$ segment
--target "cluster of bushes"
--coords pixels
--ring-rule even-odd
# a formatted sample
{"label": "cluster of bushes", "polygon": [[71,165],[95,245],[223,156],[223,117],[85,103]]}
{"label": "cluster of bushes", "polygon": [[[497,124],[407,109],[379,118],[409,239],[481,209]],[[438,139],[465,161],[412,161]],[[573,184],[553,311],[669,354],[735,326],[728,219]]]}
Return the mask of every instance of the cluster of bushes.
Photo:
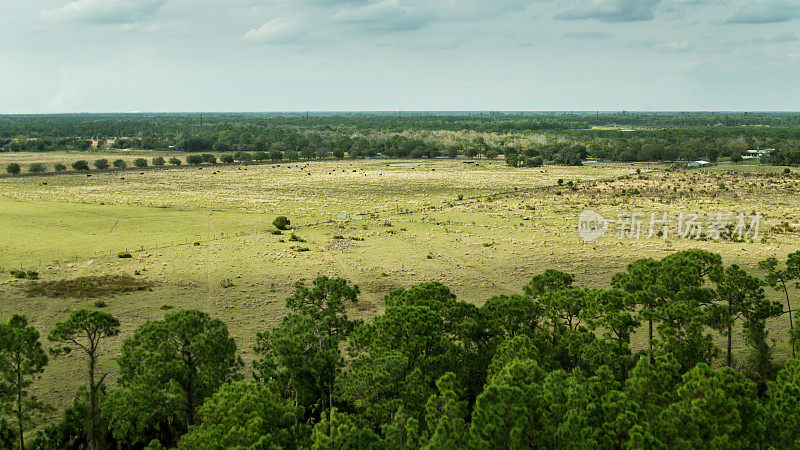
{"label": "cluster of bushes", "polygon": [[[79,310],[53,326],[48,336],[54,356],[74,348],[88,363],[87,388],[80,390],[60,420],[45,424],[33,436],[31,448],[389,448],[616,448],[797,447],[800,437],[800,361],[792,358],[779,367],[774,364],[765,320],[783,313],[781,305],[766,299],[762,282],[735,265],[725,266],[718,254],[688,249],[663,258],[638,260],[613,277],[611,286],[602,290],[578,287],[571,275],[551,269],[533,277],[519,294],[493,296],[481,306],[462,302],[442,283],[427,282],[393,291],[384,297],[384,312],[368,323],[349,317],[347,310],[360,302],[360,289],[341,278],[318,277],[310,287],[299,282],[285,304],[289,312],[277,327],[258,333],[252,370],[246,377],[236,344],[223,322],[197,310],[180,310],[143,324],[123,342],[117,360],[118,386],[107,386],[96,360],[121,327],[115,317],[100,311]],[[24,347],[25,365],[0,363],[7,411],[4,439],[22,442],[37,406],[26,389],[48,364],[36,331],[19,315],[0,325],[0,362],[7,362]],[[799,251],[780,264],[772,258],[763,262],[768,284],[781,289],[800,276]],[[724,367],[711,368],[717,354],[712,332],[728,341]],[[643,324],[648,332],[644,349],[631,346],[632,334]],[[730,341],[743,341],[748,349],[739,362],[733,359]],[[793,344],[798,339],[797,329],[791,329]]]}

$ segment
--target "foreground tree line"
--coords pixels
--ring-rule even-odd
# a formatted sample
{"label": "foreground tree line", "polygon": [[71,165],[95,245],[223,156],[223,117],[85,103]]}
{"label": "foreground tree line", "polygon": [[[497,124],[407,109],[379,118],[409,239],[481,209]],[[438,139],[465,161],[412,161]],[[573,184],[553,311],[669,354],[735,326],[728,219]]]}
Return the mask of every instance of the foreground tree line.
{"label": "foreground tree line", "polygon": [[[760,265],[769,274],[763,282],[736,265],[724,266],[720,255],[689,249],[660,259],[640,259],[615,276],[609,289],[577,288],[571,275],[551,269],[533,277],[519,294],[494,296],[480,307],[457,300],[447,287],[435,281],[399,289],[384,296],[385,311],[369,323],[349,318],[346,308],[359,302],[359,287],[339,278],[318,277],[310,287],[299,283],[285,303],[290,312],[277,327],[258,334],[252,370],[247,375],[225,323],[197,310],[181,310],[143,324],[122,345],[117,360],[118,384],[111,389],[96,361],[108,350],[107,338],[119,334],[120,322],[103,311],[78,310],[54,326],[48,336],[53,357],[76,350],[88,367],[86,384],[60,418],[25,436],[46,408],[28,390],[49,361],[36,330],[17,314],[0,326],[0,365],[5,408],[0,433],[5,447],[50,448],[387,448],[391,449],[432,448],[726,448],[795,447],[800,446],[800,361],[792,358],[777,367],[764,321],[790,313],[764,295],[765,282],[785,295],[787,310],[791,309],[788,285],[800,276],[800,252],[791,254],[784,264],[771,257]],[[747,348],[740,361],[731,357],[732,339],[743,340]],[[714,346],[714,334],[726,340],[724,363],[712,368],[721,351]],[[641,325],[647,331],[644,344],[632,345],[632,336]],[[793,357],[799,333],[790,326]]]}

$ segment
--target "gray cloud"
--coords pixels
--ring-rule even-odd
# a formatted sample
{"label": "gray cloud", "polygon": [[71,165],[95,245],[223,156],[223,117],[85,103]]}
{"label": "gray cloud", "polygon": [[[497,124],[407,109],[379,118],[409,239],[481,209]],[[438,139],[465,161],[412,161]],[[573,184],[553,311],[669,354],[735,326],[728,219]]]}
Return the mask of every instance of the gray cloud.
{"label": "gray cloud", "polygon": [[742,7],[727,19],[726,23],[737,24],[757,24],[787,22],[796,19],[800,19],[800,3],[796,0],[758,0],[751,1]]}
{"label": "gray cloud", "polygon": [[561,12],[555,16],[556,19],[565,20],[584,20],[593,19],[610,23],[644,21],[652,20],[655,16],[655,10],[661,0],[593,0],[588,3],[583,3],[574,7]]}
{"label": "gray cloud", "polygon": [[40,12],[40,17],[46,20],[60,22],[84,22],[100,24],[127,24],[139,22],[154,16],[161,7],[166,4],[168,0],[76,0],[56,9],[44,10]]}

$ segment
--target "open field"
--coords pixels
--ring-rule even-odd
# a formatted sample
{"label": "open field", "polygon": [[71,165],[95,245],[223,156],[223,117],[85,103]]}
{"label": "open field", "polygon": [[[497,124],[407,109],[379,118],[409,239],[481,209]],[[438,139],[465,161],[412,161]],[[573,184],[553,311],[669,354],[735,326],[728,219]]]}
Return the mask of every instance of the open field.
{"label": "open field", "polygon": [[[574,273],[579,286],[607,285],[612,275],[637,258],[663,256],[678,250],[696,247],[722,254],[725,261],[754,269],[758,261],[772,255],[781,258],[800,248],[800,189],[796,175],[786,176],[776,167],[723,165],[701,170],[672,172],[659,165],[595,164],[579,167],[510,168],[500,161],[426,160],[422,161],[346,160],[303,163],[190,167],[137,171],[0,178],[0,267],[1,316],[22,311],[43,334],[72,310],[93,306],[94,299],[57,299],[25,296],[22,287],[31,282],[11,278],[8,269],[36,269],[45,281],[91,275],[135,275],[154,283],[153,289],[108,298],[106,310],[121,320],[123,333],[110,341],[104,364],[110,368],[117,347],[141,322],[164,315],[163,306],[201,309],[224,320],[237,340],[242,356],[249,361],[255,333],[276,324],[285,312],[283,301],[296,281],[308,281],[321,274],[344,277],[362,286],[362,302],[352,313],[365,319],[382,310],[381,297],[392,289],[432,279],[446,283],[460,299],[480,304],[494,294],[518,292],[531,276],[551,267]],[[623,212],[659,213],[718,212],[763,214],[760,239],[750,242],[645,239],[620,240],[611,235],[585,244],[577,234],[577,215],[588,207],[610,219]],[[76,355],[54,360],[38,385],[48,399],[61,406],[71,399],[85,369]],[[96,153],[63,155],[33,154],[0,155],[0,163],[89,160],[101,157]],[[785,316],[770,324],[778,359],[786,357]],[[296,229],[273,236],[271,222],[276,215],[287,215]],[[74,384],[50,391],[56,377]],[[132,252],[130,260],[116,257],[122,251]],[[289,241],[292,232],[307,242]]]}

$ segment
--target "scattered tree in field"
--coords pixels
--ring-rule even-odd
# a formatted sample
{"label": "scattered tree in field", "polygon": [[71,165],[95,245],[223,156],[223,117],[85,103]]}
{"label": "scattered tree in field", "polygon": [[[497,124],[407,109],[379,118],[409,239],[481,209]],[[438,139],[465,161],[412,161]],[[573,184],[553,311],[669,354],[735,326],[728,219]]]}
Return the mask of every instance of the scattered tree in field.
{"label": "scattered tree in field", "polygon": [[28,168],[28,172],[33,174],[37,174],[44,173],[46,170],[46,166],[42,163],[31,163]]}
{"label": "scattered tree in field", "polygon": [[268,154],[264,151],[258,151],[254,153],[253,154],[253,160],[258,161],[264,161],[268,159],[270,159],[269,158]]}
{"label": "scattered tree in field", "polygon": [[122,159],[117,159],[113,161],[113,167],[121,169],[126,167],[127,165],[127,163]]}
{"label": "scattered tree in field", "polygon": [[32,385],[33,379],[41,374],[48,362],[48,358],[39,341],[39,334],[34,327],[28,325],[27,319],[22,315],[15,314],[6,322],[0,324],[0,386],[7,401],[10,405],[9,411],[17,420],[17,434],[20,449],[25,449],[24,432],[28,425],[36,425],[33,414],[44,409],[44,404],[39,401],[28,392],[28,388]]}
{"label": "scattered tree in field", "polygon": [[62,163],[55,163],[54,166],[54,170],[57,172],[62,172],[66,170],[68,168]]}
{"label": "scattered tree in field", "polygon": [[175,157],[171,157],[169,160],[169,164],[176,166],[182,165],[181,164],[181,160]]}
{"label": "scattered tree in field", "polygon": [[153,166],[158,167],[162,167],[165,165],[165,161],[163,157],[157,156],[158,157],[153,157],[151,161]]}
{"label": "scattered tree in field", "polygon": [[211,164],[216,164],[217,162],[217,157],[212,154],[202,154],[201,157],[203,162]]}
{"label": "scattered tree in field", "polygon": [[200,155],[187,155],[186,160],[187,164],[198,165],[204,162],[202,156]]}
{"label": "scattered tree in field", "polygon": [[109,163],[107,159],[96,159],[93,164],[96,169],[101,170],[105,170],[109,168]]}
{"label": "scattered tree in field", "polygon": [[72,163],[72,169],[78,171],[88,171],[90,170],[88,162],[85,160],[79,160]]}
{"label": "scattered tree in field", "polygon": [[287,230],[288,228],[291,224],[290,220],[286,217],[284,216],[279,216],[274,219],[272,223],[275,228],[279,230]]}
{"label": "scattered tree in field", "polygon": [[15,175],[19,174],[21,170],[20,165],[16,163],[11,163],[6,166],[6,172],[10,174]]}
{"label": "scattered tree in field", "polygon": [[138,168],[146,168],[148,165],[147,160],[144,158],[138,158],[133,161],[134,166]]}
{"label": "scattered tree in field", "polygon": [[96,427],[98,416],[98,407],[99,391],[108,373],[103,374],[97,381],[96,377],[97,360],[101,356],[100,345],[105,338],[115,336],[119,333],[119,323],[117,319],[107,313],[82,309],[72,313],[66,321],[56,323],[54,327],[48,335],[48,339],[61,345],[50,349],[54,355],[70,353],[73,348],[79,349],[85,353],[88,359],[88,379],[89,409],[87,427],[89,450],[98,449]]}
{"label": "scattered tree in field", "polygon": [[231,164],[234,163],[234,157],[231,155],[225,154],[220,157],[220,161],[227,164]]}

